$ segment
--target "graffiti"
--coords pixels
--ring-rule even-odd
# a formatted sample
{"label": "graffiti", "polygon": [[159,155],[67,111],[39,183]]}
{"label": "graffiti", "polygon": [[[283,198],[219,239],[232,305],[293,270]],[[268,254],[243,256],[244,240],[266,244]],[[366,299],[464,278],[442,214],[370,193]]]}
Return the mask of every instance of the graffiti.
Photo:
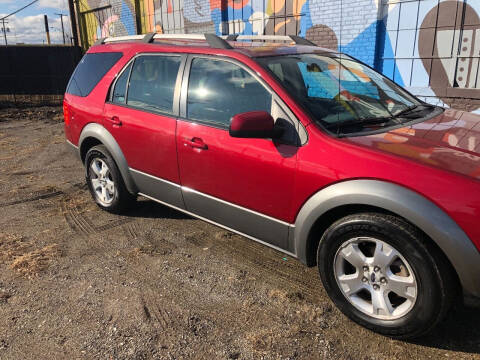
{"label": "graffiti", "polygon": [[322,47],[333,50],[338,50],[338,39],[336,33],[330,28],[326,25],[314,25],[306,31],[306,38],[307,38],[321,45]]}
{"label": "graffiti", "polygon": [[155,26],[157,33],[161,28],[161,32],[168,33],[181,33],[185,32],[183,10],[183,0],[156,0],[153,2],[154,6],[154,12]]}
{"label": "graffiti", "polygon": [[[469,5],[465,3],[459,8],[460,1],[447,1],[431,9],[424,18],[419,36],[419,52],[426,71],[431,69],[430,78],[430,86],[437,96],[448,105],[452,105],[453,97],[464,97],[479,98],[478,90],[480,86],[479,59],[480,53],[480,18],[475,10]],[[432,29],[425,27],[436,21],[437,14],[442,13],[455,14],[461,10],[461,16],[453,24],[451,19],[448,27],[438,27],[433,40],[432,38]],[[434,43],[433,56],[434,60],[429,59],[432,57],[432,39]],[[448,89],[448,96],[445,90]],[[465,25],[465,23],[474,25]]]}
{"label": "graffiti", "polygon": [[240,34],[273,34],[284,35],[295,34],[306,37],[322,47],[342,51],[374,67],[396,82],[424,100],[434,104],[480,112],[480,1],[452,0],[242,0],[124,0],[112,2],[108,0],[79,0],[81,12],[112,4],[109,16],[99,16],[88,24],[86,32],[90,44],[96,37],[134,34],[139,27],[143,32],[188,33],[199,33],[214,32],[219,35],[235,33]]}
{"label": "graffiti", "polygon": [[201,4],[198,0],[194,0],[195,6],[194,8],[197,15],[201,17],[202,17],[205,15],[201,13],[202,8]]}
{"label": "graffiti", "polygon": [[115,24],[119,19],[118,15],[112,15],[104,21],[104,23],[101,29],[101,34],[97,35],[97,37],[102,37],[113,36],[115,33]]}
{"label": "graffiti", "polygon": [[112,7],[109,0],[83,0],[79,2],[80,17],[79,22],[81,29],[82,40],[91,46],[98,38],[109,36],[132,35],[136,33],[135,20],[135,13],[134,6],[131,1],[127,0],[120,2],[120,6]]}
{"label": "graffiti", "polygon": [[460,0],[444,0],[440,1],[417,1],[390,5],[385,21],[387,25],[387,38],[384,51],[384,64],[388,64],[387,75],[403,85],[415,94],[423,97],[426,101],[439,105],[479,112],[480,104],[479,58],[480,54],[480,1],[470,2]]}

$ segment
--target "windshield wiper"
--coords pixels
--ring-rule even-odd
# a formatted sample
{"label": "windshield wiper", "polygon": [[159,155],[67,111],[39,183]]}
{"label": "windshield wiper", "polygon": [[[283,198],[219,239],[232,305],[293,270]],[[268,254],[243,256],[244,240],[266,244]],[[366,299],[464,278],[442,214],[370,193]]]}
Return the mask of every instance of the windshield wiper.
{"label": "windshield wiper", "polygon": [[413,105],[409,106],[403,110],[400,111],[393,115],[394,117],[398,117],[405,114],[410,112],[418,108],[420,106],[418,105]]}
{"label": "windshield wiper", "polygon": [[339,129],[339,128],[351,125],[372,125],[385,123],[393,119],[390,117],[374,117],[370,118],[367,118],[353,119],[340,122],[324,124],[327,129],[330,129],[334,127]]}

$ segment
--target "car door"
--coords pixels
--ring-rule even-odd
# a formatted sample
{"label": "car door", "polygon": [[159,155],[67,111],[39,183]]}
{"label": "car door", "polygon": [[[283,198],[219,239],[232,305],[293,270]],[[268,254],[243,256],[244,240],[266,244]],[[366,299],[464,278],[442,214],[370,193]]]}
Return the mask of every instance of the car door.
{"label": "car door", "polygon": [[[247,67],[232,61],[211,57],[191,56],[187,62],[182,88],[180,118],[177,125],[177,143],[179,168],[183,195],[187,210],[222,225],[286,250],[291,250],[288,245],[289,217],[293,191],[297,149],[299,145],[296,129],[281,105],[279,100]],[[271,113],[278,124],[283,123],[284,137],[276,141],[269,139],[236,138],[230,137],[228,130],[230,118],[235,114],[254,110],[263,110]]]}
{"label": "car door", "polygon": [[130,61],[119,75],[112,87],[109,101],[105,104],[104,115],[104,125],[113,136],[119,145],[129,165],[131,174],[141,193],[182,208],[184,207],[180,189],[175,138],[176,124],[176,117],[178,113],[178,104],[179,88],[185,56],[168,54],[141,54]]}

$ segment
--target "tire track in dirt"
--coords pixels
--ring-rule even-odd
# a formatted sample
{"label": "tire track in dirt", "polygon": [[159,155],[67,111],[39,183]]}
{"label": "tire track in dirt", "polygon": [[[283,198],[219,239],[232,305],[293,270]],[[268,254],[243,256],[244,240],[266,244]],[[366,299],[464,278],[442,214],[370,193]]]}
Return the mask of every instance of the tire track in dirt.
{"label": "tire track in dirt", "polygon": [[251,267],[250,271],[260,277],[268,279],[280,279],[283,285],[295,292],[299,293],[312,302],[320,297],[319,288],[321,286],[319,278],[305,277],[305,266],[299,263],[296,259],[244,237],[221,229],[200,220],[196,220],[191,226],[189,233],[185,234],[185,241],[190,245],[201,248],[208,248],[219,256],[223,255],[229,257],[234,256],[241,260],[243,266],[244,261]]}
{"label": "tire track in dirt", "polygon": [[134,221],[132,221],[123,227],[123,228],[125,235],[129,238],[136,239],[139,235],[139,230],[138,223]]}
{"label": "tire track in dirt", "polygon": [[87,221],[81,212],[79,212],[77,206],[69,207],[66,202],[62,202],[62,212],[67,223],[73,231],[81,234],[86,235],[92,234],[96,232],[95,228]]}
{"label": "tire track in dirt", "polygon": [[217,251],[221,249],[226,251],[230,255],[234,255],[254,267],[251,272],[261,277],[268,274],[265,278],[278,278],[282,280],[282,284],[286,285],[290,288],[297,291],[311,301],[319,297],[319,291],[318,286],[321,286],[318,279],[313,279],[309,277],[305,278],[304,265],[298,263],[296,259],[248,239],[235,234],[229,235],[229,237],[224,236],[229,232],[220,232],[223,236],[218,237],[220,244],[214,248]]}
{"label": "tire track in dirt", "polygon": [[[37,191],[34,196],[30,196],[22,199],[13,200],[2,203],[0,203],[0,208],[10,206],[41,200],[43,200],[66,195],[77,189],[81,188],[82,183],[75,183],[69,188],[63,191],[61,190],[53,189],[49,191]],[[29,174],[31,171],[26,171],[22,172],[14,173],[11,175],[20,175]]]}
{"label": "tire track in dirt", "polygon": [[143,292],[143,298],[142,296],[143,304],[143,309],[145,313],[148,320],[153,322],[153,326],[165,331],[171,328],[174,324],[170,314],[165,308],[160,306],[156,296],[152,292],[151,288]]}
{"label": "tire track in dirt", "polygon": [[[297,292],[311,303],[319,298],[319,281],[310,277],[305,277],[304,267],[288,256],[288,261],[283,261],[284,255],[253,241],[225,231],[211,227],[212,225],[198,221],[187,227],[179,230],[188,231],[183,240],[186,247],[193,245],[198,248],[203,248],[207,247],[218,256],[230,257],[235,256],[243,267],[250,267],[249,272],[271,284],[280,281],[282,286],[288,291]],[[171,243],[167,240],[152,241],[148,236],[144,236],[139,219],[128,219],[122,218],[101,226],[95,226],[76,206],[64,212],[66,220],[72,229],[77,232],[89,248],[99,248],[103,251],[96,252],[94,256],[113,265],[119,262],[118,256],[112,252],[112,244],[103,236],[90,236],[120,226],[131,248],[140,247],[142,252],[155,256],[157,254],[164,255],[168,252],[162,252],[167,245],[162,242]],[[150,295],[145,298],[146,312],[163,328],[168,325],[167,314],[158,306],[154,296]],[[128,271],[140,282],[145,284],[148,290],[155,289],[157,285],[152,275],[141,266],[134,263],[128,263]]]}
{"label": "tire track in dirt", "polygon": [[263,278],[270,279],[281,279],[283,284],[294,291],[298,292],[310,301],[314,302],[320,296],[319,289],[321,286],[319,278],[305,277],[305,266],[299,263],[298,260],[240,235],[215,227],[217,230],[213,235],[211,230],[206,229],[202,231],[203,226],[209,227],[213,226],[198,219],[199,223],[194,225],[199,231],[186,235],[185,239],[196,247],[209,248],[212,252],[226,256],[234,257],[241,260],[243,266],[245,261],[248,265],[252,267],[249,271]]}
{"label": "tire track in dirt", "polygon": [[[148,321],[152,327],[163,333],[168,332],[179,325],[174,319],[172,314],[176,313],[170,305],[166,308],[165,299],[158,295],[163,291],[159,286],[159,282],[155,275],[145,268],[142,262],[129,262],[127,268],[129,281],[137,282],[142,295],[141,305]],[[116,254],[111,245],[107,245],[107,241],[103,234],[82,231],[77,233],[78,235],[77,240],[81,240],[89,248],[98,248],[102,249],[91,254],[90,255],[96,258],[99,263],[114,269],[118,263],[120,255]],[[85,223],[79,214],[73,211],[75,224],[84,227]],[[169,274],[172,284],[180,284],[174,275]],[[124,233],[130,233],[132,224],[128,224],[124,226]],[[176,306],[182,306],[179,304],[184,304],[182,297],[177,300]],[[168,248],[173,246],[169,241],[163,240]],[[152,243],[146,238],[144,245],[148,245]],[[201,290],[195,290],[197,296],[201,296]],[[76,315],[80,315],[81,309],[75,310]],[[138,241],[134,242],[132,245],[140,245]],[[134,228],[138,229],[138,224],[135,224]],[[137,235],[134,239],[141,239]],[[183,308],[187,308],[186,304]],[[180,310],[177,314],[181,314]]]}
{"label": "tire track in dirt", "polygon": [[62,204],[62,212],[66,221],[72,230],[76,232],[81,234],[88,235],[103,232],[121,226],[134,220],[130,219],[126,219],[124,218],[112,221],[108,223],[100,225],[95,225],[88,217],[84,216],[83,212],[79,211],[78,206],[70,207],[64,202]]}
{"label": "tire track in dirt", "polygon": [[22,199],[15,200],[3,203],[0,204],[0,208],[29,202],[46,199],[62,195],[65,193],[62,191],[51,191],[53,192],[49,192],[42,194],[40,194],[35,196]]}
{"label": "tire track in dirt", "polygon": [[134,221],[134,220],[126,218],[122,218],[122,219],[115,220],[105,224],[97,226],[94,227],[96,232],[104,232],[111,229],[121,226]]}

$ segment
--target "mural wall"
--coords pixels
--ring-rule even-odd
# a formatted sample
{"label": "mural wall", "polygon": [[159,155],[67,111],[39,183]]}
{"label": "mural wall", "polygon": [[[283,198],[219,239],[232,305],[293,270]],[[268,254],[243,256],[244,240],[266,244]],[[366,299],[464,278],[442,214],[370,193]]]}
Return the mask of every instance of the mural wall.
{"label": "mural wall", "polygon": [[90,45],[97,37],[151,32],[180,33],[197,33],[214,32],[218,34],[299,34],[326,48],[337,49],[358,58],[372,66],[423,99],[434,104],[480,112],[480,0],[474,0],[79,0],[80,13],[90,12],[83,15],[84,33]]}
{"label": "mural wall", "polygon": [[448,107],[460,108],[478,112],[480,108],[480,86],[479,75],[480,39],[480,1],[470,1],[450,0],[446,1],[430,0],[389,4],[384,21],[387,33],[386,42],[383,53],[383,72],[396,81],[408,88],[411,92],[425,97],[427,101]]}
{"label": "mural wall", "polygon": [[133,35],[137,33],[136,20],[136,16],[134,0],[79,0],[76,4],[76,9],[81,41],[85,48],[93,44],[98,38],[110,36]]}

